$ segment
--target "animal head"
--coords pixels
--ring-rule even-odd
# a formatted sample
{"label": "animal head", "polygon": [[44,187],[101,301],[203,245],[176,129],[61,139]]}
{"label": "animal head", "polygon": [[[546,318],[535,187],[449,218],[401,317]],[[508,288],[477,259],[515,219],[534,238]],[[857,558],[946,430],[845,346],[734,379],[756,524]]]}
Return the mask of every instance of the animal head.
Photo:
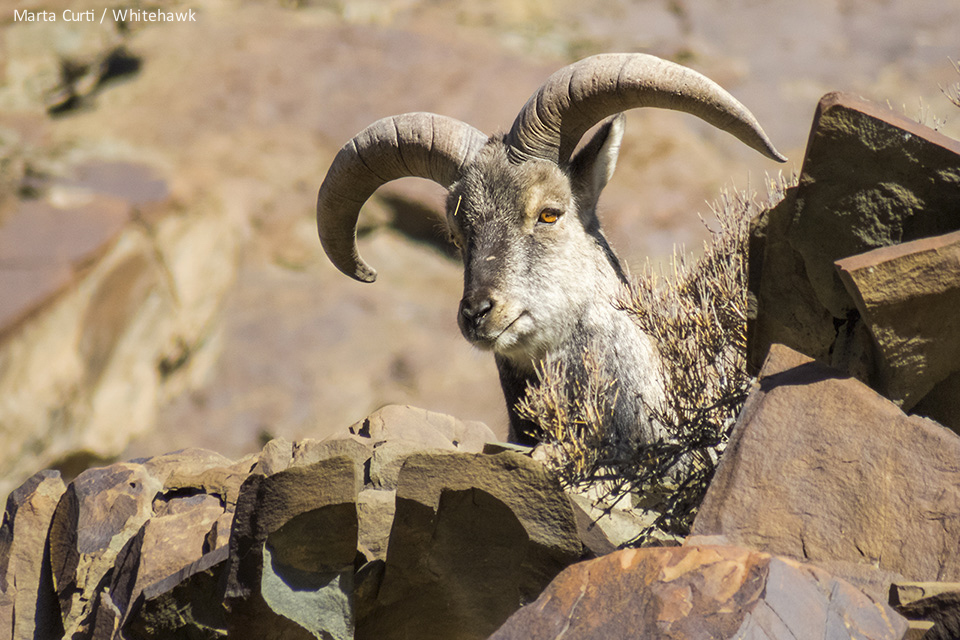
{"label": "animal head", "polygon": [[[650,106],[686,111],[728,132],[767,156],[783,161],[751,113],[726,91],[694,70],[644,54],[604,54],[585,59],[555,72],[528,101],[505,136],[489,137],[459,120],[428,113],[412,113],[389,117],[370,125],[347,143],[337,155],[319,191],[317,207],[318,234],[329,259],[344,273],[362,282],[373,282],[377,273],[358,256],[355,230],[361,206],[381,184],[404,176],[430,178],[448,189],[446,220],[450,235],[461,251],[464,264],[464,291],[457,317],[462,333],[470,342],[521,365],[534,363],[569,336],[600,295],[609,294],[624,280],[619,263],[601,235],[595,204],[615,167],[623,129],[623,110]],[[574,151],[585,132],[603,121],[595,134],[575,155]]]}

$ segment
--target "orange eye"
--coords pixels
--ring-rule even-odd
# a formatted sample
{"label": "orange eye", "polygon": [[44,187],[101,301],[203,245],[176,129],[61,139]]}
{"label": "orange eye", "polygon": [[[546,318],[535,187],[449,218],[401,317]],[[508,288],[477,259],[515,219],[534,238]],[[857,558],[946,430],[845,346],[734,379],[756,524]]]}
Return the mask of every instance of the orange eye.
{"label": "orange eye", "polygon": [[549,224],[555,224],[561,215],[560,211],[553,209],[545,209],[540,212],[538,220],[542,223]]}

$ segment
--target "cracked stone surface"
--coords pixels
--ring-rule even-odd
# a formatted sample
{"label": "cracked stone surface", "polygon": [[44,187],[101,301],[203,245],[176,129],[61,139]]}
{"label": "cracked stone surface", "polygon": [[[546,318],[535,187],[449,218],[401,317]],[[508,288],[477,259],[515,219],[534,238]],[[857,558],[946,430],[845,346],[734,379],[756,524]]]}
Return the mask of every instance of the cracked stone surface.
{"label": "cracked stone surface", "polygon": [[960,524],[953,516],[960,506],[960,435],[926,418],[905,415],[897,406],[858,381],[783,346],[775,345],[743,410],[693,526],[695,535],[722,535],[731,543],[818,563],[835,574],[849,578],[876,598],[885,598],[890,579],[918,581],[955,580],[960,579],[960,553],[955,542],[960,536]]}
{"label": "cracked stone surface", "polygon": [[633,637],[665,637],[681,639],[732,638],[792,638],[801,639],[853,637],[899,640],[907,630],[907,622],[882,601],[877,601],[822,569],[743,548],[727,546],[691,546],[624,550],[574,565],[560,574],[536,601],[520,609],[490,639],[556,640],[564,636],[587,640]]}

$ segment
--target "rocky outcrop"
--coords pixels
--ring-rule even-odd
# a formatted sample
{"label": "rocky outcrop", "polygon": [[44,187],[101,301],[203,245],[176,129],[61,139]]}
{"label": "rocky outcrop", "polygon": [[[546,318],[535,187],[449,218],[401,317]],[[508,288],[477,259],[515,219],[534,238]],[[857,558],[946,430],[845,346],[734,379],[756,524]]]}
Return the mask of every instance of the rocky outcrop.
{"label": "rocky outcrop", "polygon": [[542,465],[517,453],[507,452],[495,454],[416,454],[407,458],[399,475],[396,493],[396,512],[376,603],[367,615],[357,619],[357,638],[414,637],[428,639],[485,638],[524,602],[533,601],[558,572],[581,557],[583,549],[570,502],[557,481]]}
{"label": "rocky outcrop", "polygon": [[[354,426],[354,431],[323,441],[271,441],[261,453],[235,462],[200,449],[86,470],[65,488],[56,473],[39,474],[11,495],[0,536],[0,613],[20,637],[33,637],[31,624],[73,639],[207,637],[258,638],[486,638],[524,602],[533,601],[556,574],[585,555],[571,501],[543,465],[517,452],[480,453],[491,433],[483,424],[463,422],[409,407],[387,407]],[[391,449],[392,480],[371,474],[377,450]]]}
{"label": "rocky outcrop", "polygon": [[[907,409],[912,408],[936,386],[960,370],[960,318],[956,312],[960,305],[960,230],[940,236],[930,237],[881,248],[836,261],[838,272],[872,339],[876,356],[875,384],[882,393]],[[958,180],[960,180],[960,156],[958,156]],[[960,226],[960,215],[954,223]]]}
{"label": "rocky outcrop", "polygon": [[755,221],[751,239],[750,292],[753,302],[748,331],[748,362],[758,369],[771,345],[779,342],[834,366],[866,382],[901,406],[960,428],[960,408],[955,400],[960,374],[960,325],[953,321],[960,280],[956,267],[955,231],[960,230],[960,189],[960,142],[861,99],[831,93],[821,100],[815,117],[799,181],[780,204]]}
{"label": "rocky outcrop", "polygon": [[960,551],[957,547],[960,490],[960,437],[929,419],[906,415],[893,404],[856,380],[785,347],[774,345],[752,394],[746,404],[693,526],[694,534],[723,536],[732,543],[814,562],[861,585],[877,598],[884,597],[891,580],[935,581],[960,579]]}
{"label": "rocky outcrop", "polygon": [[252,466],[252,460],[231,461],[215,453],[198,450],[189,450],[145,460],[86,470],[69,484],[54,513],[50,527],[48,555],[52,571],[51,585],[59,601],[59,616],[67,638],[108,638],[121,628],[131,607],[146,587],[200,560],[206,553],[226,544],[241,484]]}
{"label": "rocky outcrop", "polygon": [[10,632],[10,638],[17,640],[29,640],[40,637],[56,637],[60,627],[59,616],[55,615],[54,595],[50,586],[50,562],[43,556],[55,507],[66,489],[58,472],[42,471],[32,477],[8,497],[0,531],[0,627]]}
{"label": "rocky outcrop", "polygon": [[696,639],[721,638],[817,639],[826,638],[858,638],[900,640],[907,629],[907,622],[884,603],[876,601],[822,569],[743,548],[695,545],[679,547],[624,550],[565,569],[537,600],[512,616],[490,640],[548,640],[568,635],[581,640],[644,637]]}

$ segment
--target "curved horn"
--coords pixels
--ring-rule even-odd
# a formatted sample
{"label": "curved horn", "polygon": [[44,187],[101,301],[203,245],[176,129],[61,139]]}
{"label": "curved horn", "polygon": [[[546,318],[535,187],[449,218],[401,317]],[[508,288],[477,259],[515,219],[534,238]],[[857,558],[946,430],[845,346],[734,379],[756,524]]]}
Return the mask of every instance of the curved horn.
{"label": "curved horn", "polygon": [[356,227],[361,207],[379,186],[391,180],[409,176],[428,178],[447,188],[458,178],[461,168],[487,140],[486,136],[476,129],[458,120],[429,113],[410,113],[382,119],[367,127],[343,146],[335,158],[319,190],[317,204],[317,222],[320,239],[327,256],[340,271],[360,281],[373,283],[377,273],[359,255],[356,242]]}
{"label": "curved horn", "polygon": [[608,116],[630,109],[648,106],[678,110],[690,113],[731,134],[768,157],[782,162],[786,160],[774,147],[752,114],[730,94],[708,78],[686,67],[646,54],[601,54],[581,60],[554,73],[528,101],[516,119],[508,136],[512,158],[519,161],[535,157],[563,164],[568,162],[579,140],[589,128]]}

